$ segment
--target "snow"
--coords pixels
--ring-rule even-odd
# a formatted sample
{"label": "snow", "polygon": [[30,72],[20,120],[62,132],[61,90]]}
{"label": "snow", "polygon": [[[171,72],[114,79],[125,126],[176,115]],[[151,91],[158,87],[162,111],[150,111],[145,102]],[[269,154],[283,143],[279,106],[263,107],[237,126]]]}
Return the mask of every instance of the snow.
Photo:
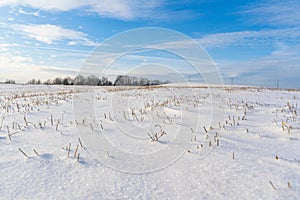
{"label": "snow", "polygon": [[[150,88],[144,87],[97,87],[77,86],[72,87],[54,86],[0,85],[0,199],[300,199],[300,130],[299,107],[300,91],[292,91],[232,86],[205,88],[195,84],[191,87],[183,84],[171,84],[161,87]],[[162,131],[166,132],[155,142],[151,141],[150,136],[160,135]],[[24,156],[19,149],[25,152],[28,157]],[[68,145],[71,145],[68,158]],[[78,149],[74,157],[77,145]]]}

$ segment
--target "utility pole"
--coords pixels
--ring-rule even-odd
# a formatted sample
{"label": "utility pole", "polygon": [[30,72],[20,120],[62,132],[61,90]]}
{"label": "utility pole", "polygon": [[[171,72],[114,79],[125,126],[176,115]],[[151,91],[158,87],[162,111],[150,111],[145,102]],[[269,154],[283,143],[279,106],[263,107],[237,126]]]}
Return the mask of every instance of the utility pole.
{"label": "utility pole", "polygon": [[277,80],[277,91],[279,88],[279,80]]}

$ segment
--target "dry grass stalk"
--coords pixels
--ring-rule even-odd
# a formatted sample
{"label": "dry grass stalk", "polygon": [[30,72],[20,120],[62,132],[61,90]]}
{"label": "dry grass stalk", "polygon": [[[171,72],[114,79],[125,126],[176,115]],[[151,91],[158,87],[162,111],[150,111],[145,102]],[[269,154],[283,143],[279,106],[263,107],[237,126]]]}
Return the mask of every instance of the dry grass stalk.
{"label": "dry grass stalk", "polygon": [[152,136],[147,132],[147,133],[150,138],[152,142],[158,141],[158,137],[156,132],[156,134]]}
{"label": "dry grass stalk", "polygon": [[33,148],[33,152],[38,156],[39,156],[38,152],[34,149]]}
{"label": "dry grass stalk", "polygon": [[138,123],[139,121],[139,120],[137,116],[135,115],[134,115],[137,121]]}
{"label": "dry grass stalk", "polygon": [[28,122],[26,118],[26,116],[24,116],[24,119],[26,127],[28,127]]}
{"label": "dry grass stalk", "polygon": [[81,147],[82,149],[83,147],[83,146],[80,138],[78,138],[79,143]]}
{"label": "dry grass stalk", "polygon": [[17,125],[19,129],[20,131],[21,129],[20,124],[17,124]]}
{"label": "dry grass stalk", "polygon": [[29,158],[29,156],[23,151],[22,150],[20,147],[19,150],[25,157]]}
{"label": "dry grass stalk", "polygon": [[53,124],[53,117],[51,113],[51,124],[53,127],[54,122]]}
{"label": "dry grass stalk", "polygon": [[90,127],[93,132],[94,130],[93,125],[90,123]]}
{"label": "dry grass stalk", "polygon": [[276,188],[272,182],[273,181],[269,181],[270,184],[275,191],[276,189]]}
{"label": "dry grass stalk", "polygon": [[79,145],[77,145],[76,148],[74,155],[75,158],[78,150]]}
{"label": "dry grass stalk", "polygon": [[58,127],[60,122],[58,120],[56,126],[56,131],[58,131]]}
{"label": "dry grass stalk", "polygon": [[68,156],[67,157],[69,158],[71,146],[71,143],[69,143],[68,152]]}

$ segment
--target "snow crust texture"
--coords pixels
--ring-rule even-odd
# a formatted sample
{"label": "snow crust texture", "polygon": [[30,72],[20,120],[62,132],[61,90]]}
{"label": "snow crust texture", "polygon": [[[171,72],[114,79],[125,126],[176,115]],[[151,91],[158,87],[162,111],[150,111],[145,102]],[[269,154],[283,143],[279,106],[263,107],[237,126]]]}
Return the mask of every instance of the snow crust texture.
{"label": "snow crust texture", "polygon": [[[216,87],[167,85],[152,88],[142,87],[79,87],[12,85],[0,85],[0,199],[300,199],[300,91],[275,90],[250,87]],[[92,105],[86,105],[92,97]]]}

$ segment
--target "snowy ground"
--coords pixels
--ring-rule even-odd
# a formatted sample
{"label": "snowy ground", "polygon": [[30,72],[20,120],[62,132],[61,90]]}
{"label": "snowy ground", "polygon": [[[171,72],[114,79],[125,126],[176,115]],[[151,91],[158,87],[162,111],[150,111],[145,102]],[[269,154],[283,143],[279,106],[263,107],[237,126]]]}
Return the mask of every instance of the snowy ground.
{"label": "snowy ground", "polygon": [[[300,91],[283,91],[246,87],[220,88],[216,87],[208,88],[195,86],[188,88],[183,85],[169,85],[165,87],[150,88],[114,87],[77,87],[0,85],[0,199],[300,199],[300,193],[300,100]],[[159,141],[152,141],[151,137],[155,140],[156,133]]]}

